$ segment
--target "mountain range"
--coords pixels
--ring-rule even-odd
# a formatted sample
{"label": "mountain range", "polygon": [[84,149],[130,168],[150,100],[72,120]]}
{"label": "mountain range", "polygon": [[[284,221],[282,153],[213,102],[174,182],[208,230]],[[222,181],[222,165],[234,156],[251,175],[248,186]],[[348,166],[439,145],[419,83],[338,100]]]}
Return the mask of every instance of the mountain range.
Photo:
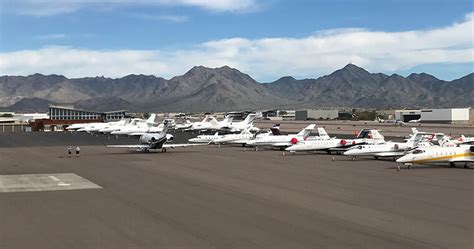
{"label": "mountain range", "polygon": [[183,75],[174,77],[168,80],[163,78],[149,75],[129,75],[121,78],[91,77],[72,79],[59,75],[0,76],[0,106],[3,110],[20,111],[47,111],[49,104],[72,104],[76,107],[89,110],[106,111],[121,109],[140,112],[165,111],[193,112],[202,111],[225,111],[251,109],[256,110],[278,108],[292,109],[321,107],[328,108],[334,107],[367,108],[424,108],[463,107],[474,106],[474,72],[453,81],[444,81],[426,73],[410,74],[407,78],[396,74],[371,73],[353,64],[348,65],[328,75],[314,79],[305,79],[299,80],[288,76],[269,83],[259,83],[246,74],[229,67],[211,68],[196,66]]}

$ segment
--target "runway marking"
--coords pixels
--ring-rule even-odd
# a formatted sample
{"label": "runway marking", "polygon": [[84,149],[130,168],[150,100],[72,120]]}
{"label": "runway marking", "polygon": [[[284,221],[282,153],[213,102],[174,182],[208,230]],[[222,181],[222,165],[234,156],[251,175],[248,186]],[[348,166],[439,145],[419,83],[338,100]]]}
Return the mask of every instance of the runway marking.
{"label": "runway marking", "polygon": [[62,173],[60,174],[37,174],[15,175],[0,175],[0,193],[17,192],[46,191],[68,190],[91,189],[97,189],[102,187],[83,178],[73,173]]}
{"label": "runway marking", "polygon": [[57,177],[53,176],[49,175],[51,176],[47,176],[54,181],[60,181]]}

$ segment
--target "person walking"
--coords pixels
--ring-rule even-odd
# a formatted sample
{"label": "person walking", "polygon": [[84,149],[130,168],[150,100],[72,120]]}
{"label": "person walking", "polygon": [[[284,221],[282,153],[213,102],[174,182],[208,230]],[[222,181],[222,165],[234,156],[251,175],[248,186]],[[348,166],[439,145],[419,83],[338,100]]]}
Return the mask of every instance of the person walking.
{"label": "person walking", "polygon": [[80,147],[78,146],[77,145],[75,149],[76,153],[76,157],[79,157],[80,153]]}
{"label": "person walking", "polygon": [[67,147],[68,157],[71,158],[72,151],[72,147],[70,146]]}

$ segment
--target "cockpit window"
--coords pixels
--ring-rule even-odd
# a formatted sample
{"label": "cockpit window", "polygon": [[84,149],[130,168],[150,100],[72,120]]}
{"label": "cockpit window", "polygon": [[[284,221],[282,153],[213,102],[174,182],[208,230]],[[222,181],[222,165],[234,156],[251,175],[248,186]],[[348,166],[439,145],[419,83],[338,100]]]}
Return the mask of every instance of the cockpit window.
{"label": "cockpit window", "polygon": [[420,154],[424,152],[423,150],[415,150],[411,153],[414,154]]}

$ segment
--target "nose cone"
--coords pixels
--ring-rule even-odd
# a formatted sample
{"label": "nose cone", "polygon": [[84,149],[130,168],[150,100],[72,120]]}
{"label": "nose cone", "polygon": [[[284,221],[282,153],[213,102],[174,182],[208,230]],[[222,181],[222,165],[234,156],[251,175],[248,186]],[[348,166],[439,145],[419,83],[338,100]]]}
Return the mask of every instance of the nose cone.
{"label": "nose cone", "polygon": [[356,155],[357,154],[355,150],[348,150],[344,152],[343,155],[348,156]]}
{"label": "nose cone", "polygon": [[410,160],[409,156],[405,155],[407,156],[403,156],[397,159],[396,162],[399,163],[406,163],[411,162],[411,158]]}
{"label": "nose cone", "polygon": [[301,146],[299,145],[294,145],[290,146],[284,149],[287,151],[295,151],[299,150]]}

